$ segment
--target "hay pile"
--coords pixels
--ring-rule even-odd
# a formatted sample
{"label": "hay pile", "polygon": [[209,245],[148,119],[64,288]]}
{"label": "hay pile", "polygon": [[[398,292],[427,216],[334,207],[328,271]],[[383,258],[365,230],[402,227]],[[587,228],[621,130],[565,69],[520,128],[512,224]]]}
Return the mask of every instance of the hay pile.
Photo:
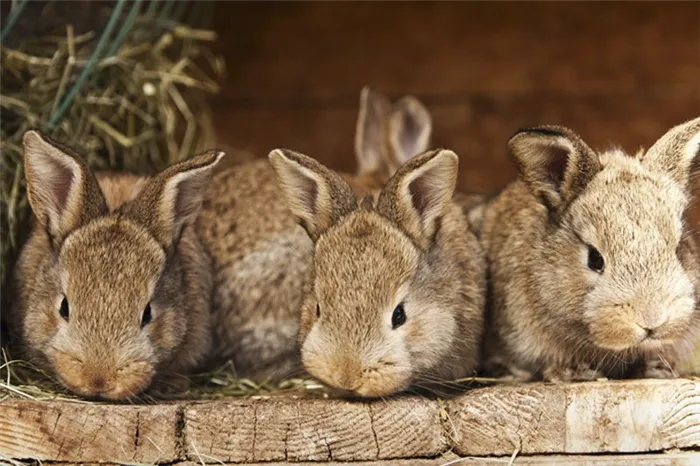
{"label": "hay pile", "polygon": [[29,214],[23,176],[21,137],[28,128],[40,128],[57,140],[81,150],[91,167],[122,169],[143,173],[148,173],[216,144],[207,96],[219,92],[219,81],[224,73],[224,62],[209,48],[216,35],[212,30],[196,28],[192,24],[204,23],[212,4],[196,2],[146,1],[88,2],[33,2],[19,0],[5,20],[2,31],[0,90],[0,197],[1,277],[4,284],[22,237],[22,229]]}
{"label": "hay pile", "polygon": [[[211,372],[190,375],[190,388],[183,392],[159,394],[155,397],[146,393],[129,401],[151,403],[160,400],[211,400],[237,396],[296,395],[328,397],[328,391],[320,384],[310,379],[296,378],[285,380],[278,383],[257,383],[248,379],[238,377],[231,364],[227,364]],[[63,400],[87,403],[95,402],[83,400],[69,392],[49,374],[25,361],[13,359],[8,348],[2,348],[0,355],[0,402],[9,399],[54,400]]]}

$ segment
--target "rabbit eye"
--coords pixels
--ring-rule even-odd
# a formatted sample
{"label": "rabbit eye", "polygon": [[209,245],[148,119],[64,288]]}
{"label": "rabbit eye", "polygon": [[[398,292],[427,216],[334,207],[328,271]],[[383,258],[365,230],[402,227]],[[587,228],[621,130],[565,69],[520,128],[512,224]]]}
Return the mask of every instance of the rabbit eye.
{"label": "rabbit eye", "polygon": [[321,316],[320,306],[321,305],[317,304],[316,309],[316,314],[317,318],[320,318]]}
{"label": "rabbit eye", "polygon": [[588,267],[592,270],[599,273],[603,272],[605,265],[604,259],[598,250],[592,246],[588,246]]}
{"label": "rabbit eye", "polygon": [[395,329],[399,327],[405,323],[406,317],[404,309],[403,304],[399,304],[394,310],[392,316],[392,328]]}
{"label": "rabbit eye", "polygon": [[141,326],[142,328],[146,326],[147,324],[151,322],[152,318],[152,314],[151,305],[152,304],[148,303],[143,313],[142,317]]}
{"label": "rabbit eye", "polygon": [[67,299],[64,297],[61,303],[59,313],[62,318],[67,322],[69,319],[69,313],[70,313],[69,309],[69,305]]}

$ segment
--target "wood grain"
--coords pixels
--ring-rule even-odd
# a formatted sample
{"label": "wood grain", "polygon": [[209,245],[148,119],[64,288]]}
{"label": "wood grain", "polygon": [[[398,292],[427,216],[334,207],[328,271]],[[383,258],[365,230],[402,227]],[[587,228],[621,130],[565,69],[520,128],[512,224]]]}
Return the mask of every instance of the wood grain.
{"label": "wood grain", "polygon": [[[506,141],[518,127],[544,123],[569,125],[596,148],[617,144],[631,151],[647,146],[671,126],[700,114],[700,2],[218,2],[215,25],[220,35],[217,44],[230,69],[221,94],[214,99],[216,128],[222,141],[262,156],[280,145],[305,152],[337,170],[351,171],[355,168],[352,145],[359,90],[367,84],[394,97],[409,93],[419,96],[433,112],[435,124],[434,145],[451,148],[461,155],[460,188],[485,193],[495,192],[514,177],[515,172],[504,152]],[[696,209],[695,224],[700,226],[700,209]]]}
{"label": "wood grain", "polygon": [[[0,403],[0,459],[28,459],[51,462],[171,463],[185,460],[200,464],[272,462],[286,463],[363,461],[372,462],[417,458],[455,459],[450,452],[463,456],[509,458],[516,450],[519,455],[606,454],[631,454],[700,449],[700,381],[680,380],[639,380],[556,385],[528,384],[475,389],[447,402],[414,397],[402,397],[371,402],[283,397],[133,406],[79,403],[7,400]],[[586,463],[591,457],[582,456],[579,464],[625,464],[616,462]],[[687,464],[684,456],[678,464]]]}
{"label": "wood grain", "polygon": [[[675,452],[673,453],[659,453],[639,455],[573,455],[517,456],[514,463],[518,466],[558,466],[563,465],[586,466],[627,466],[633,464],[639,466],[697,466],[700,461],[700,452]],[[459,457],[450,453],[436,458],[429,459],[421,458],[376,461],[340,462],[328,462],[320,463],[329,466],[450,466],[454,465],[483,466],[511,465],[511,457],[491,457],[487,458],[471,457]],[[317,466],[319,462],[303,462],[299,463],[283,462],[271,462],[267,463],[219,463],[224,465],[235,464],[246,466],[254,464],[270,466]],[[200,462],[173,462],[172,466],[199,466]],[[63,466],[78,466],[77,464],[63,463],[57,463]],[[80,466],[99,466],[96,464],[88,464],[80,463]],[[103,463],[100,466],[118,466]],[[57,464],[44,462],[45,466]]]}
{"label": "wood grain", "polygon": [[[507,141],[519,128],[541,124],[562,124],[574,129],[593,147],[603,149],[616,145],[634,153],[639,147],[648,147],[673,126],[700,114],[700,99],[671,98],[648,95],[632,98],[628,96],[594,97],[533,95],[514,98],[463,98],[445,102],[425,100],[433,116],[434,128],[433,146],[454,149],[460,156],[460,188],[483,192],[495,192],[514,178],[515,171],[505,151]],[[214,107],[218,115],[217,131],[223,144],[234,145],[260,156],[266,156],[273,148],[286,147],[309,154],[335,170],[354,171],[353,143],[357,105],[346,108],[320,108],[304,106],[298,108],[268,107],[238,108],[226,101],[221,101]]]}
{"label": "wood grain", "polygon": [[0,457],[23,459],[82,462],[112,461],[154,463],[173,461],[178,458],[178,407],[165,405],[151,406],[112,406],[63,402],[40,402],[7,400],[0,403]]}
{"label": "wood grain", "polygon": [[506,455],[517,449],[524,454],[561,453],[617,453],[648,452],[680,448],[700,448],[700,383],[680,379],[670,381],[654,380],[555,385],[534,384],[530,386],[500,387],[470,392],[448,405],[455,432],[455,452],[464,455]]}
{"label": "wood grain", "polygon": [[225,461],[299,461],[366,460],[436,455],[445,449],[437,406],[434,402],[422,399],[404,399],[393,402],[378,402],[373,404],[355,403],[338,400],[276,400],[236,401],[224,403],[197,404],[185,410],[185,433],[187,453],[190,460],[210,457]]}
{"label": "wood grain", "polygon": [[655,91],[671,93],[692,91],[697,96],[700,73],[698,49],[700,6],[697,2],[329,2],[222,2],[217,5],[215,25],[220,34],[219,45],[230,70],[223,94],[228,97],[265,100],[323,98],[331,103],[343,99],[354,99],[361,86],[368,83],[390,92],[430,94],[478,93],[485,95],[525,94],[541,91],[564,92],[568,94],[615,93],[637,95]]}

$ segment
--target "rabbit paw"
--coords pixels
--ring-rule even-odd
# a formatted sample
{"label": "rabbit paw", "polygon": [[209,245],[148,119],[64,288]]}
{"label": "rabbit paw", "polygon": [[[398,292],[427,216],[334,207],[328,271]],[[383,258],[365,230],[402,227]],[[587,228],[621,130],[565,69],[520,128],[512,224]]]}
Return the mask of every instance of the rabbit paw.
{"label": "rabbit paw", "polygon": [[181,375],[173,375],[171,376],[163,376],[154,381],[150,390],[151,394],[156,397],[170,397],[183,394],[188,391],[191,386],[190,380],[186,377]]}
{"label": "rabbit paw", "polygon": [[659,358],[644,361],[644,366],[640,375],[642,378],[669,379],[679,377],[670,363]]}
{"label": "rabbit paw", "polygon": [[551,366],[544,369],[542,373],[544,381],[558,383],[578,381],[592,381],[605,377],[600,371],[596,370],[585,364],[580,364],[573,367]]}
{"label": "rabbit paw", "polygon": [[531,371],[524,369],[517,365],[509,362],[504,358],[500,356],[491,356],[484,364],[483,371],[486,376],[501,379],[505,381],[522,382],[526,382],[532,380],[534,375]]}

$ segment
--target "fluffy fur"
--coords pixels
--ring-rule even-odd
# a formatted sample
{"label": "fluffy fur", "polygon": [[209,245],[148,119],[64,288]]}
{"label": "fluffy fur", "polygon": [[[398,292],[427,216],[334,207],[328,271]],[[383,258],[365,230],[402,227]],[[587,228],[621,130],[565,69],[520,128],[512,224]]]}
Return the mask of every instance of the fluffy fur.
{"label": "fluffy fur", "polygon": [[173,166],[151,179],[131,175],[101,174],[96,177],[76,154],[36,131],[29,131],[24,136],[26,178],[30,204],[34,215],[31,236],[22,249],[15,271],[16,296],[13,313],[22,346],[32,360],[52,373],[71,391],[88,398],[125,399],[141,393],[156,382],[166,389],[174,382],[173,375],[191,370],[203,361],[210,348],[210,302],[211,286],[210,263],[192,227],[213,167],[224,154],[209,152]]}
{"label": "fluffy fur", "polygon": [[[212,364],[232,359],[240,375],[259,380],[273,380],[299,373],[301,369],[297,339],[303,281],[309,269],[313,248],[312,242],[295,220],[284,201],[269,160],[257,160],[235,166],[216,175],[199,219],[198,231],[213,261],[214,286],[214,349]],[[361,95],[355,147],[358,164],[357,174],[342,174],[359,196],[376,191],[403,162],[426,148],[431,130],[430,115],[425,107],[413,97],[404,97],[393,104],[378,92],[365,87]]]}
{"label": "fluffy fur", "polygon": [[[482,239],[490,266],[492,304],[486,366],[488,372],[507,372],[521,379],[542,378],[549,380],[581,380],[632,375],[663,377],[676,375],[679,361],[699,338],[700,312],[697,308],[700,275],[696,240],[683,221],[690,203],[690,179],[697,174],[700,133],[700,118],[673,128],[651,148],[631,156],[616,149],[596,154],[574,132],[562,127],[533,128],[519,132],[509,141],[509,149],[521,176],[486,207],[483,220]],[[603,259],[603,270],[595,270],[601,263],[591,250],[595,249]]]}
{"label": "fluffy fur", "polygon": [[[332,387],[364,397],[386,396],[414,385],[427,385],[470,375],[477,368],[482,331],[485,288],[485,262],[478,240],[471,232],[461,207],[452,201],[457,175],[457,156],[448,150],[427,152],[405,163],[390,180],[375,200],[369,196],[358,202],[350,186],[340,177],[311,158],[286,150],[275,150],[270,157],[291,210],[313,240],[313,259],[304,289],[300,334],[302,361],[309,373]],[[393,329],[392,315],[399,304],[405,309],[406,322]]]}

